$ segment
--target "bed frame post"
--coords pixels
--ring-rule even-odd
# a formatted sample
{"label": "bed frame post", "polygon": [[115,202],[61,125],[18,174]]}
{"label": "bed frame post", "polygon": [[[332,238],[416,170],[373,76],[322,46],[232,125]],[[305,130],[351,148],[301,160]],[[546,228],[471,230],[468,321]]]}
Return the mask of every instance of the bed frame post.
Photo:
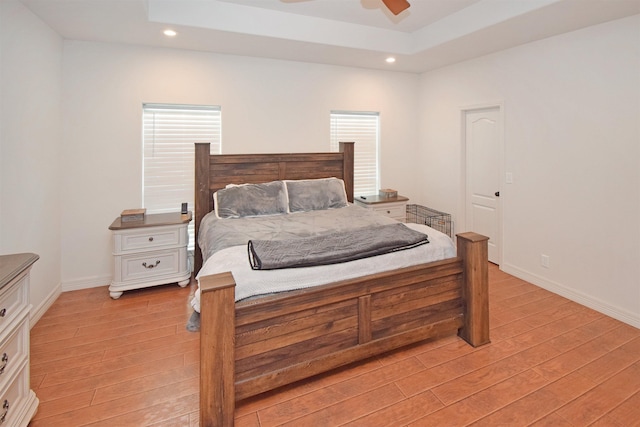
{"label": "bed frame post", "polygon": [[344,153],[343,160],[343,179],[345,186],[348,201],[353,203],[354,199],[354,142],[339,142],[339,151]]}
{"label": "bed frame post", "polygon": [[210,169],[209,165],[210,149],[210,143],[195,143],[195,235],[195,240],[194,266],[193,270],[194,276],[199,272],[203,262],[201,250],[197,242],[197,238],[201,220],[210,210],[210,184]]}
{"label": "bed frame post", "polygon": [[201,293],[200,370],[200,427],[232,427],[234,423],[235,399],[235,283],[231,272],[217,274],[201,277],[199,281]]}
{"label": "bed frame post", "polygon": [[489,312],[488,289],[488,237],[472,232],[457,234],[457,247],[458,257],[462,259],[463,267],[463,295],[465,307],[464,325],[459,331],[459,336],[475,347],[489,343]]}

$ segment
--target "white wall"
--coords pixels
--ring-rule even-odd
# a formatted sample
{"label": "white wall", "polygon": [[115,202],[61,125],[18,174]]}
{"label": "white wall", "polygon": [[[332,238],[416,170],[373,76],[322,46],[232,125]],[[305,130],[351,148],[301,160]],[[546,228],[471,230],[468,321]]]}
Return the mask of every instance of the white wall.
{"label": "white wall", "polygon": [[[457,219],[462,219],[463,199],[461,192],[461,108],[473,105],[502,102],[504,106],[505,171],[513,172],[514,184],[502,183],[504,270],[632,324],[640,326],[640,16],[634,16],[536,42],[423,74],[420,83],[421,159],[425,165],[421,199],[435,208],[452,212]],[[539,256],[544,253],[550,256],[550,269],[541,268]],[[457,224],[456,231],[463,231],[465,224]]]}
{"label": "white wall", "polygon": [[31,301],[35,308],[33,315],[36,319],[42,314],[41,309],[59,293],[61,264],[60,257],[60,177],[59,154],[61,143],[61,106],[62,39],[17,0],[1,0],[0,5],[0,40],[1,44],[0,91],[1,114],[0,121],[0,231],[0,254],[31,252],[40,254],[40,260],[34,265],[31,276]]}
{"label": "white wall", "polygon": [[417,196],[421,188],[415,178],[418,164],[413,155],[417,150],[418,133],[417,118],[417,75],[176,50],[74,41],[65,41],[63,74],[64,144],[62,152],[62,202],[66,209],[77,214],[62,217],[62,275],[63,289],[107,284],[111,277],[111,248],[109,226],[124,208],[141,207],[141,111],[143,102],[221,105],[222,109],[222,146],[225,153],[324,151],[329,150],[329,111],[337,110],[379,111],[381,115],[381,185],[398,189],[409,197]]}

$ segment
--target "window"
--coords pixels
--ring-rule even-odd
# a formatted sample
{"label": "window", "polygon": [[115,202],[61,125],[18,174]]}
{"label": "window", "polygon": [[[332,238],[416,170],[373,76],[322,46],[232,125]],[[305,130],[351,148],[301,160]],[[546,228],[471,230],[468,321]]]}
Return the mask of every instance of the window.
{"label": "window", "polygon": [[[219,106],[170,105],[166,104],[143,104],[143,205],[149,213],[179,212],[182,202],[188,202],[190,211],[194,209],[194,161],[195,142],[211,142],[211,154],[219,154],[221,150],[221,111]],[[194,249],[194,221],[189,224],[189,250]]]}
{"label": "window", "polygon": [[354,165],[354,195],[377,194],[379,186],[378,157],[379,135],[379,112],[359,112],[331,111],[330,120],[331,151],[338,151],[340,142],[355,142]]}

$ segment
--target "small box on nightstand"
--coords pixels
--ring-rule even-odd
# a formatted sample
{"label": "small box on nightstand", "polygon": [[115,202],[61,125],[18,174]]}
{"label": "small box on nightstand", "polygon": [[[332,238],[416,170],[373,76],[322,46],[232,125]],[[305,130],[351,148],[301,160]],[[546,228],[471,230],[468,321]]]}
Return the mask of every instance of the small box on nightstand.
{"label": "small box on nightstand", "polygon": [[396,198],[398,197],[398,193],[397,190],[389,189],[380,189],[379,192],[379,197],[384,198]]}
{"label": "small box on nightstand", "polygon": [[129,209],[122,211],[120,218],[122,223],[137,222],[144,221],[146,212],[145,207],[140,209]]}

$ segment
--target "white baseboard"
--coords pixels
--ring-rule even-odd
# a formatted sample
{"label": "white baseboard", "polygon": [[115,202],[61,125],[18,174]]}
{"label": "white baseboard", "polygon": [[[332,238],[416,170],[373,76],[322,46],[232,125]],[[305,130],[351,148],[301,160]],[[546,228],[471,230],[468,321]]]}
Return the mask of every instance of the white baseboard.
{"label": "white baseboard", "polygon": [[606,302],[570,288],[559,283],[549,280],[516,267],[505,263],[500,266],[501,270],[507,273],[554,293],[562,296],[611,317],[640,329],[640,313],[633,313],[619,307],[614,306]]}
{"label": "white baseboard", "polygon": [[90,277],[68,281],[62,283],[62,292],[91,288],[110,285],[112,278],[111,276],[93,276],[95,277]]}
{"label": "white baseboard", "polygon": [[56,300],[61,293],[61,286],[59,283],[36,308],[31,310],[30,315],[30,327],[32,328],[44,314],[52,305]]}

